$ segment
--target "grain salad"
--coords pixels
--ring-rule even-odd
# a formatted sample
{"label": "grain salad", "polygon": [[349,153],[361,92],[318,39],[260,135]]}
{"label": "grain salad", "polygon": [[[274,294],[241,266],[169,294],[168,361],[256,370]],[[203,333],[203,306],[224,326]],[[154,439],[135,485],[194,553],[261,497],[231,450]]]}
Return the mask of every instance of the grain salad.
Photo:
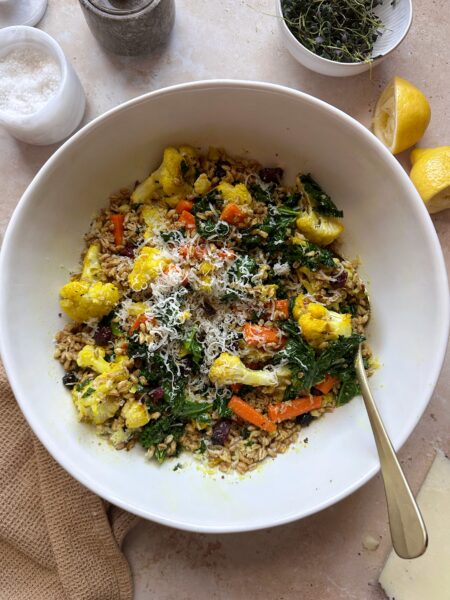
{"label": "grain salad", "polygon": [[[70,321],[56,336],[55,356],[66,370],[62,382],[70,390],[79,420],[93,425],[117,449],[130,449],[138,442],[146,451],[147,458],[160,462],[188,450],[223,472],[253,470],[263,460],[286,451],[297,438],[301,428],[352,399],[359,392],[353,362],[371,312],[365,286],[357,272],[357,262],[341,257],[336,243],[343,230],[343,214],[310,174],[299,174],[292,186],[286,186],[280,167],[264,167],[252,160],[231,157],[216,147],[203,154],[189,146],[165,147],[161,165],[141,183],[112,195],[108,207],[99,212],[86,235],[80,269],[60,291],[60,304]],[[363,344],[366,367],[371,370],[370,349]]]}

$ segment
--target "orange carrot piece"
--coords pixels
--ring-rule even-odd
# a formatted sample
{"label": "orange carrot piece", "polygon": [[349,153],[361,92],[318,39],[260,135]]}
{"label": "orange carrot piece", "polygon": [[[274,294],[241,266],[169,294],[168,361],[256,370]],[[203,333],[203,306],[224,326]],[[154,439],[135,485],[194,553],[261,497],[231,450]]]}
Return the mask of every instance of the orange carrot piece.
{"label": "orange carrot piece", "polygon": [[196,223],[194,215],[193,215],[189,212],[185,210],[183,210],[180,215],[179,218],[179,222],[187,229],[195,229]]}
{"label": "orange carrot piece", "polygon": [[232,225],[236,225],[237,226],[241,224],[245,218],[245,214],[242,210],[238,205],[233,203],[228,203],[223,209],[220,217],[222,221],[224,221]]}
{"label": "orange carrot piece", "polygon": [[298,416],[319,408],[321,407],[323,398],[322,396],[317,396],[309,395],[311,396],[302,397],[292,400],[269,405],[268,410],[269,418],[275,423],[294,418]]}
{"label": "orange carrot piece", "polygon": [[135,332],[139,328],[141,324],[147,322],[148,318],[146,314],[142,314],[138,316],[130,329],[130,335]]}
{"label": "orange carrot piece", "polygon": [[275,303],[275,311],[281,313],[283,317],[283,318],[288,319],[289,317],[289,304],[287,299],[282,299],[284,300],[276,300]]}
{"label": "orange carrot piece", "polygon": [[275,423],[270,420],[238,396],[234,395],[229,401],[228,406],[235,414],[243,420],[250,423],[255,426],[268,432],[273,432],[277,430]]}
{"label": "orange carrot piece", "polygon": [[313,386],[320,391],[324,394],[325,394],[329,393],[334,386],[338,383],[339,379],[329,374],[327,374],[325,378],[322,382],[318,383]]}
{"label": "orange carrot piece", "polygon": [[181,200],[180,200],[176,206],[176,211],[180,216],[183,211],[191,212],[190,211],[192,210],[193,206],[193,202],[183,199]]}
{"label": "orange carrot piece", "polygon": [[123,226],[124,222],[124,214],[111,214],[111,220],[114,226],[114,238],[116,246],[119,246],[123,244],[123,236],[124,230]]}
{"label": "orange carrot piece", "polygon": [[246,323],[243,327],[243,334],[245,342],[250,346],[261,348],[270,344],[275,348],[280,348],[284,346],[286,342],[286,337],[282,335],[281,330],[275,327],[271,327],[255,325],[251,323]]}

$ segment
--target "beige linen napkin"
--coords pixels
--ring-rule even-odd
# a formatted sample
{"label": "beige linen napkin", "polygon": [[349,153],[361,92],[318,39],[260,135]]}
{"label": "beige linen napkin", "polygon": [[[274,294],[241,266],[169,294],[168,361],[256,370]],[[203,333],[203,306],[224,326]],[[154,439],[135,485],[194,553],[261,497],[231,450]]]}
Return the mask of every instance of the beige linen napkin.
{"label": "beige linen napkin", "polygon": [[64,471],[51,457],[33,434],[23,417],[7,382],[3,368],[0,363],[0,600],[132,600],[132,583],[130,569],[121,548],[125,535],[136,522],[137,518],[105,502],[90,492]]}

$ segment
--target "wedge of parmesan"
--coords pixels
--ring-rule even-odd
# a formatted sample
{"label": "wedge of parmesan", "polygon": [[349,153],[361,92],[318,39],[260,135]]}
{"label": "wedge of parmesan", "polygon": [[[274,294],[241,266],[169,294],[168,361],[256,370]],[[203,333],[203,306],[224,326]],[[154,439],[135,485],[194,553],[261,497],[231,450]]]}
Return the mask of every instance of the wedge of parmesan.
{"label": "wedge of parmesan", "polygon": [[450,600],[450,460],[445,457],[439,450],[417,498],[429,534],[429,544],[424,556],[411,560],[405,560],[400,558],[392,551],[379,578],[379,582],[390,600]]}

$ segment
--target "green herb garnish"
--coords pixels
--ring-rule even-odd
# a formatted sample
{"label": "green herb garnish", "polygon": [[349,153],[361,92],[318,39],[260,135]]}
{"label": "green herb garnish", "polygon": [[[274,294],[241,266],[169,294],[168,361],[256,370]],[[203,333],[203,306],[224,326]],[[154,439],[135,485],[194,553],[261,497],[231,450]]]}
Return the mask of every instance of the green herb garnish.
{"label": "green herb garnish", "polygon": [[374,8],[380,4],[380,0],[281,0],[284,19],[290,30],[297,40],[309,50],[322,58],[345,63],[363,62],[371,60],[374,43],[382,32],[383,26],[381,21],[374,13]]}

